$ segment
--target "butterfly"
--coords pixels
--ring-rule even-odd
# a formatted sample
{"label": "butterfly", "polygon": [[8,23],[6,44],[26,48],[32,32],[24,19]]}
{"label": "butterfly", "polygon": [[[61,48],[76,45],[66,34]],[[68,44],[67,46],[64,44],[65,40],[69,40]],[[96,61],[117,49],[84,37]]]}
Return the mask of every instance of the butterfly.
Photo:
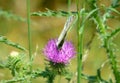
{"label": "butterfly", "polygon": [[73,14],[72,16],[68,17],[67,21],[66,21],[63,29],[58,38],[57,44],[56,42],[58,48],[61,48],[63,44],[67,33],[71,26],[74,19],[74,18]]}

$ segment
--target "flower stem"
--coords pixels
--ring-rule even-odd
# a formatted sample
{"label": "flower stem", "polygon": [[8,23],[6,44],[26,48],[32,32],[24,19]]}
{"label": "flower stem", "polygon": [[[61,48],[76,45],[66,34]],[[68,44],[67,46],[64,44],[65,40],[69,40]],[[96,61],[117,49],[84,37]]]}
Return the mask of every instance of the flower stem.
{"label": "flower stem", "polygon": [[[32,60],[32,54],[31,41],[31,30],[30,23],[31,25],[30,16],[30,0],[27,0],[26,4],[27,6],[27,18],[28,30],[28,40],[29,52],[29,57],[31,63]],[[30,64],[30,71],[32,71],[32,66]]]}
{"label": "flower stem", "polygon": [[81,82],[82,68],[82,63],[83,49],[83,30],[81,33],[80,29],[81,30],[82,27],[83,29],[83,26],[80,26],[80,14],[79,10],[80,12],[79,6],[79,2],[80,4],[79,0],[76,0],[77,10],[78,21],[77,22],[77,28],[78,42],[78,53],[77,60],[78,58],[77,63],[77,68],[78,66],[77,71],[78,72],[77,79],[77,83],[80,83]]}
{"label": "flower stem", "polygon": [[70,13],[70,10],[71,0],[68,0],[68,10]]}

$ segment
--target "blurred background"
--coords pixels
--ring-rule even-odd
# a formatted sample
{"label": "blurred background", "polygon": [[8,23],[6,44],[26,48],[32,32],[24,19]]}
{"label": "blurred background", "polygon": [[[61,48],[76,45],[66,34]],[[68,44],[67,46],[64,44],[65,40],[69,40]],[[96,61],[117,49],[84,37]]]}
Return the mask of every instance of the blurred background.
{"label": "blurred background", "polygon": [[[63,28],[64,24],[66,20],[66,17],[47,17],[31,16],[32,39],[32,49],[34,54],[37,50],[37,56],[35,57],[34,64],[34,69],[38,68],[39,67],[42,69],[44,69],[44,65],[45,61],[44,60],[44,56],[42,52],[42,50],[49,39],[57,38]],[[96,33],[96,26],[90,21],[89,20],[86,24],[85,28],[84,39],[84,46],[85,50],[84,50],[86,53],[87,48],[86,46],[90,40],[93,40],[90,46],[91,46],[91,49],[88,51],[86,59],[83,63],[84,64],[83,69],[83,73],[87,74],[88,75],[96,75],[97,72],[96,71],[107,58],[105,51],[105,49],[101,48],[101,43]],[[18,43],[28,49],[28,43],[27,34],[28,36],[27,29],[27,23],[25,22],[12,19],[5,18],[4,16],[0,16],[0,35],[4,35],[5,36],[10,40],[14,42]],[[68,11],[68,4],[67,6],[68,1],[66,0],[31,0],[31,12],[44,11],[46,11],[46,7],[47,8],[54,11],[59,10]],[[0,10],[7,11],[8,11],[18,16],[20,16],[24,18],[26,18],[26,0],[0,0]],[[12,51],[21,51],[10,46],[0,43],[0,60],[2,60],[4,61],[11,52]],[[67,36],[66,40],[72,41],[76,48],[77,51],[77,39],[76,26],[74,26],[69,32]],[[112,75],[109,63],[105,65],[105,66],[102,70],[102,77],[107,80],[108,80],[109,76],[113,77],[112,76]],[[13,78],[12,77],[8,69],[0,69],[0,80]],[[107,23],[110,27],[115,28],[119,27],[120,25],[120,19],[116,18],[118,19],[111,19],[107,21]],[[77,57],[76,57],[71,61],[70,66],[70,70],[72,73],[76,73],[77,63],[76,65],[77,59]],[[100,4],[104,4],[105,6],[109,6],[112,0],[99,0],[98,3]],[[120,37],[119,39],[120,34],[118,34],[118,35],[114,40],[115,43],[117,48],[120,49]],[[71,0],[72,2],[70,8],[71,11],[76,11],[76,5],[75,0]],[[45,83],[45,79],[43,78],[38,78],[33,81],[37,83],[43,82],[41,83]],[[63,76],[61,79],[61,83],[66,83],[65,79]],[[56,77],[55,83],[58,83],[59,76],[57,79]],[[87,81],[86,80],[82,80],[82,83],[87,83]],[[120,53],[118,50],[117,54],[119,55]],[[36,50],[37,46],[39,48]],[[94,35],[95,33],[95,37]]]}

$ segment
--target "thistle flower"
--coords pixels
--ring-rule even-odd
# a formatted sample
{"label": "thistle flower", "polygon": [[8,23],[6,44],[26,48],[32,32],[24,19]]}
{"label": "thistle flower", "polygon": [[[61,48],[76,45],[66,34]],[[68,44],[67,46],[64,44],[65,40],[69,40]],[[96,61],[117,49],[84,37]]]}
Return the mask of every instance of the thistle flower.
{"label": "thistle flower", "polygon": [[64,42],[61,48],[58,49],[57,44],[56,46],[57,40],[53,39],[52,39],[49,41],[48,42],[44,49],[44,53],[48,60],[54,63],[68,64],[67,63],[71,60],[69,59],[73,58],[76,53],[74,47],[72,43],[67,41]]}

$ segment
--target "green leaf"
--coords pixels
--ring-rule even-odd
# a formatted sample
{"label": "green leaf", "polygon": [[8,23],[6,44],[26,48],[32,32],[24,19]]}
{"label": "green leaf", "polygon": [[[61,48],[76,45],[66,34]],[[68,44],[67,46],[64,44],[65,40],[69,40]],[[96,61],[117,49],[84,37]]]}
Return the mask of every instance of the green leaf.
{"label": "green leaf", "polygon": [[26,19],[20,16],[18,16],[7,11],[0,10],[0,18],[2,16],[6,18],[7,19],[12,19],[20,21],[24,21],[25,23]]}
{"label": "green leaf", "polygon": [[112,7],[115,7],[113,8],[120,6],[119,2],[120,0],[113,0],[112,5],[111,3]]}
{"label": "green leaf", "polygon": [[120,32],[120,27],[118,28],[117,28],[111,32],[111,33],[108,37],[108,39],[113,38],[116,34]]}
{"label": "green leaf", "polygon": [[115,8],[110,7],[109,10],[110,10],[120,15],[120,12],[115,9]]}
{"label": "green leaf", "polygon": [[72,15],[70,14],[75,15],[76,13],[77,12],[73,12],[69,13],[71,12],[61,11],[55,11],[47,9],[48,10],[44,12],[38,11],[40,12],[34,12],[30,14],[33,16],[46,16],[50,17],[48,16],[61,17],[66,17]]}
{"label": "green leaf", "polygon": [[12,46],[21,50],[26,51],[26,49],[20,45],[9,40],[5,37],[4,36],[0,36],[0,42],[4,43],[10,46]]}

